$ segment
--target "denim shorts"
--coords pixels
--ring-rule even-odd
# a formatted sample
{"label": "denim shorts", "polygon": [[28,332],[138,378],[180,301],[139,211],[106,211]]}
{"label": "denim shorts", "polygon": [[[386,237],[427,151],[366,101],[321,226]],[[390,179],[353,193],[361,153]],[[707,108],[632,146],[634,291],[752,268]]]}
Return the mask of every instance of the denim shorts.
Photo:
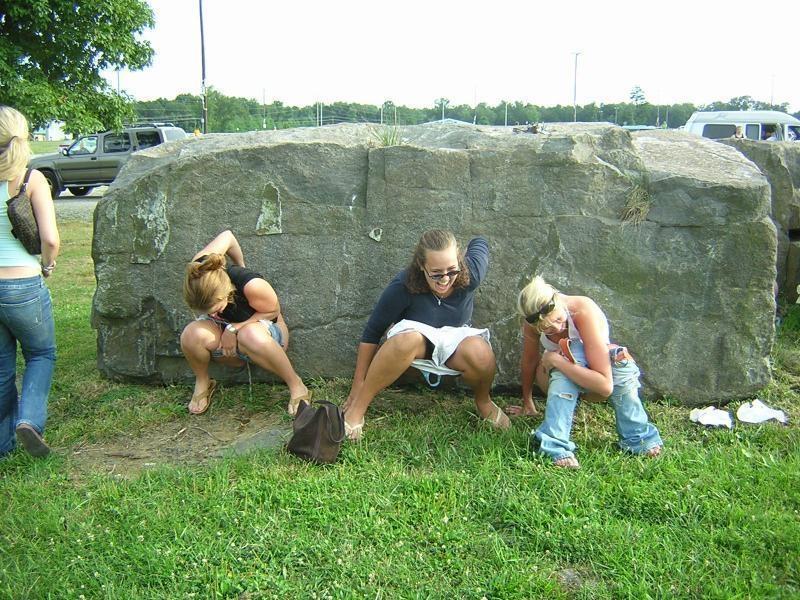
{"label": "denim shorts", "polygon": [[[262,319],[257,322],[266,327],[270,335],[281,348],[284,348],[284,338],[282,330],[278,327],[276,323],[266,319]],[[210,321],[214,323],[219,327],[222,332],[228,323],[211,317],[207,315],[199,315],[196,320],[201,321]],[[216,349],[211,352],[213,358],[220,358],[224,357],[222,349]],[[245,361],[250,362],[250,358],[237,350],[237,357]]]}

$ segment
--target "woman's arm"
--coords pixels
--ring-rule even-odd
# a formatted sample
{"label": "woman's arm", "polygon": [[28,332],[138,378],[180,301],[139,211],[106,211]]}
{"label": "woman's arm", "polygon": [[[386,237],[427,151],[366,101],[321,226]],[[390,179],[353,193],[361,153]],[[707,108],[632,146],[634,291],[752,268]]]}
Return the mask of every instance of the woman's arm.
{"label": "woman's arm", "polygon": [[244,295],[249,305],[255,312],[251,317],[239,324],[234,324],[238,327],[248,323],[255,322],[264,319],[274,321],[280,314],[280,304],[276,293],[272,287],[265,279],[259,278],[254,278],[246,283],[243,290]]}
{"label": "woman's arm", "polygon": [[534,328],[524,322],[522,326],[523,346],[520,368],[521,368],[522,406],[514,405],[505,407],[508,414],[514,416],[534,416],[539,414],[533,399],[533,387],[541,359],[539,344],[539,337]]}
{"label": "woman's arm", "polygon": [[613,382],[610,362],[608,352],[608,333],[605,317],[597,304],[588,298],[580,298],[577,302],[578,307],[573,312],[573,320],[581,336],[588,365],[585,367],[572,363],[558,353],[554,352],[546,352],[541,361],[546,368],[555,368],[559,370],[572,381],[588,391],[606,398],[611,395],[613,388]]}
{"label": "woman's arm", "polygon": [[238,241],[230,230],[225,230],[219,234],[194,256],[192,260],[197,260],[199,257],[210,254],[220,254],[229,256],[232,262],[238,266],[245,267],[244,257]]}
{"label": "woman's arm", "polygon": [[521,362],[521,382],[522,392],[523,412],[532,410],[535,414],[535,406],[533,402],[533,387],[535,374],[541,358],[539,348],[539,337],[533,328],[525,322],[522,326],[523,344],[523,348]]}
{"label": "woman's arm", "polygon": [[54,267],[60,248],[60,237],[57,227],[54,205],[49,186],[44,176],[37,170],[32,170],[28,185],[28,192],[39,229],[42,250],[41,261],[43,268],[43,274],[46,278],[52,270],[48,267]]}

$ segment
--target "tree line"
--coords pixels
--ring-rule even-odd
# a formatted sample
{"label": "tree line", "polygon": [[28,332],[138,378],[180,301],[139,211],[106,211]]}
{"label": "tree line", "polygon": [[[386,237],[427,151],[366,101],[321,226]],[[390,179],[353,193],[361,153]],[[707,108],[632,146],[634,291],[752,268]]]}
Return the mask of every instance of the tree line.
{"label": "tree line", "polygon": [[[115,129],[136,121],[170,121],[190,131],[203,128],[201,97],[183,93],[171,100],[137,101],[122,91],[113,89],[102,73],[115,69],[141,70],[152,62],[152,45],[140,36],[155,24],[154,13],[145,0],[107,0],[100,2],[37,1],[0,3],[0,102],[21,109],[34,128],[55,120],[65,122],[65,132],[76,133]],[[569,105],[544,106],[518,101],[501,102],[494,106],[482,102],[476,106],[451,104],[447,98],[439,98],[428,108],[407,107],[386,99],[380,106],[346,102],[296,107],[277,101],[264,105],[253,99],[227,96],[212,88],[207,89],[208,132],[230,132],[360,122],[408,125],[448,118],[484,125],[518,125],[544,122],[605,121],[623,125],[642,125],[674,128],[683,125],[695,110],[726,110],[773,109],[787,112],[788,104],[766,103],[744,96],[699,107],[689,103],[662,105],[649,103],[638,85],[630,92],[630,102],[605,104],[596,102],[576,107]]]}
{"label": "tree line", "polygon": [[[546,122],[570,122],[576,119],[582,122],[610,122],[615,124],[675,128],[683,126],[694,111],[701,110],[779,110],[787,113],[788,104],[771,104],[743,96],[699,106],[689,103],[656,105],[649,103],[640,87],[631,90],[631,102],[603,104],[593,103],[575,107],[568,105],[544,106],[517,101],[500,103],[493,106],[486,103],[451,105],[447,98],[438,98],[429,108],[414,108],[396,104],[389,99],[381,105],[340,102],[302,106],[289,106],[279,101],[263,104],[254,99],[227,96],[212,87],[207,90],[208,132],[228,132],[266,130],[348,123],[369,123],[391,125],[413,125],[447,118],[483,125],[519,125]],[[202,130],[202,97],[182,93],[171,100],[135,101],[133,105],[136,122],[171,122],[189,131]]]}

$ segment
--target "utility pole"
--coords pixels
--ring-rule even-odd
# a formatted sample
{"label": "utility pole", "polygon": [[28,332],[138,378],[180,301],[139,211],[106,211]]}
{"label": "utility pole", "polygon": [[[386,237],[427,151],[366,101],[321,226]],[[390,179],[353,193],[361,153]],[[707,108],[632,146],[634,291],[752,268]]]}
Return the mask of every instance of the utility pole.
{"label": "utility pole", "polygon": [[201,85],[202,107],[202,115],[203,133],[206,134],[208,125],[207,98],[206,85],[206,70],[205,61],[204,38],[203,13],[203,1],[199,0],[200,31],[201,41],[201,58],[202,76]]}
{"label": "utility pole", "polygon": [[574,52],[575,59],[574,60],[574,70],[573,93],[574,122],[577,122],[577,104],[576,100],[577,96],[577,73],[578,57],[582,52]]}
{"label": "utility pole", "polygon": [[508,103],[506,100],[505,105],[505,126],[508,126]]}

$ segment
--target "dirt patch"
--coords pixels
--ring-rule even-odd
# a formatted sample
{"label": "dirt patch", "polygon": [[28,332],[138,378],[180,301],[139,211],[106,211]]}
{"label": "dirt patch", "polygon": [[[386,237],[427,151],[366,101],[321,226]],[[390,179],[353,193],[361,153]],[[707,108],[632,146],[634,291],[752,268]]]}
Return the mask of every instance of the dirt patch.
{"label": "dirt patch", "polygon": [[291,434],[291,424],[276,415],[249,411],[240,407],[228,409],[216,409],[207,415],[191,417],[156,425],[136,435],[128,435],[96,444],[79,446],[65,452],[77,473],[85,475],[102,473],[121,478],[130,478],[148,469],[163,465],[196,465],[231,454],[241,454],[259,449],[280,447],[285,444]]}

